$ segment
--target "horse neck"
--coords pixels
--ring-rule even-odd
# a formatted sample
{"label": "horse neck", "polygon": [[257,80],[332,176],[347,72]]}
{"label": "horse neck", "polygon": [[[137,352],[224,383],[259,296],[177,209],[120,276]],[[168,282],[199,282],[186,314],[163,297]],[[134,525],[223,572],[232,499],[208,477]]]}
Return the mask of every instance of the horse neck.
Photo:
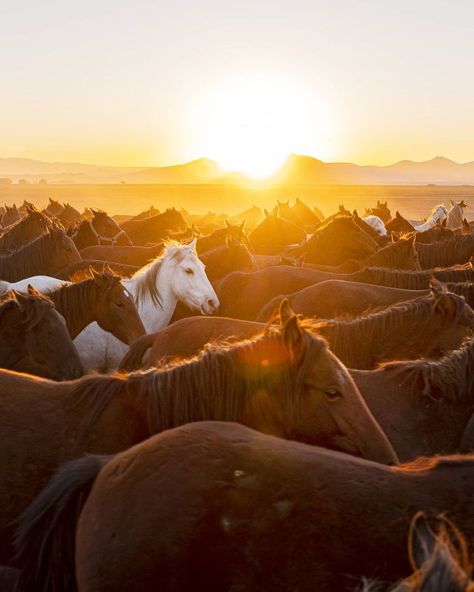
{"label": "horse neck", "polygon": [[93,279],[62,286],[48,295],[53,301],[59,313],[65,318],[72,340],[88,325],[97,320],[97,306],[99,299],[99,293],[95,281]]}
{"label": "horse neck", "polygon": [[241,347],[238,352],[231,350],[216,352],[209,352],[187,363],[159,371],[153,371],[145,375],[132,375],[129,380],[140,380],[140,394],[147,399],[150,432],[154,433],[193,421],[213,420],[222,421],[236,421],[257,429],[265,425],[270,429],[272,425],[271,411],[264,409],[265,405],[272,405],[271,397],[258,396],[278,388],[288,388],[290,373],[284,370],[273,374],[261,370],[261,364],[253,364],[251,369],[245,362],[245,352],[253,352],[254,344]]}
{"label": "horse neck", "polygon": [[393,359],[413,343],[430,343],[445,327],[433,322],[433,317],[431,313],[432,301],[428,299],[417,302],[413,301],[387,309],[381,312],[372,314],[349,321],[339,320],[329,323],[319,329],[320,333],[329,340],[333,352],[348,366],[361,369],[371,369],[374,365],[374,360],[380,362]]}
{"label": "horse neck", "polygon": [[53,255],[55,251],[54,245],[47,249],[41,242],[40,238],[6,256],[0,257],[0,274],[5,276],[6,281],[17,281],[22,278],[36,275],[42,271],[44,272],[50,269]]}
{"label": "horse neck", "polygon": [[137,279],[132,278],[127,280],[122,280],[122,284],[127,288],[134,298],[138,312],[145,328],[147,333],[152,333],[158,331],[169,324],[177,304],[178,300],[172,289],[172,278],[173,269],[170,265],[169,261],[165,258],[162,262],[156,278],[156,284],[160,297],[160,305],[156,305],[149,296],[137,301]]}

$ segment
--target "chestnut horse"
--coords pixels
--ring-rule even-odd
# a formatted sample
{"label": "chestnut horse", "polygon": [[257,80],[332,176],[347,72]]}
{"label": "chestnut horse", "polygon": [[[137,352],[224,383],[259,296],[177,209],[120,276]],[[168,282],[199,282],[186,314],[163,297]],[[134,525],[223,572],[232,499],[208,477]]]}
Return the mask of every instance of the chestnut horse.
{"label": "chestnut horse", "polygon": [[[125,449],[157,432],[191,421],[210,419],[241,422],[257,429],[283,437],[327,445],[362,455],[380,462],[397,462],[392,448],[372,417],[346,369],[328,349],[324,340],[303,329],[288,307],[282,307],[282,326],[272,328],[258,337],[233,346],[217,346],[187,363],[173,365],[164,370],[120,376],[90,376],[66,383],[55,383],[5,371],[0,373],[0,393],[2,446],[0,450],[0,473],[5,476],[0,489],[0,564],[11,559],[11,538],[15,519],[34,498],[60,464],[86,452],[111,453]],[[340,396],[344,398],[337,406],[332,402]]]}
{"label": "chestnut horse", "polygon": [[[430,296],[396,304],[389,308],[350,320],[340,319],[328,321],[307,321],[316,331],[328,340],[333,351],[350,368],[370,369],[385,361],[397,359],[415,359],[420,357],[437,356],[442,352],[457,348],[468,332],[474,328],[474,311],[468,306],[463,297],[449,292],[444,285],[433,280]],[[207,343],[218,338],[248,338],[263,330],[264,325],[260,323],[220,317],[193,317],[179,321],[160,332],[143,337],[131,348],[120,364],[121,369],[129,369],[139,361],[148,348],[152,347],[147,363],[152,366],[158,364],[161,358],[172,358],[178,356],[195,355]]]}
{"label": "chestnut horse", "polygon": [[351,374],[372,412],[393,445],[401,461],[412,460],[420,456],[430,456],[436,454],[450,454],[458,452],[472,414],[474,402],[474,374],[471,370],[474,364],[474,342],[472,338],[459,349],[451,352],[438,360],[428,360],[424,359],[384,364],[381,368],[371,371],[351,370]]}
{"label": "chestnut horse", "polygon": [[279,254],[281,250],[290,245],[302,243],[306,238],[306,234],[304,230],[295,224],[279,216],[276,207],[272,212],[264,211],[265,217],[263,221],[253,229],[249,236],[249,240],[256,254],[269,255]]}
{"label": "chestnut horse", "polygon": [[56,380],[66,380],[80,377],[83,371],[77,350],[73,345],[62,318],[50,300],[33,290],[31,294],[23,294],[16,292],[9,292],[0,304],[0,367],[33,374]]}
{"label": "chestnut horse", "polygon": [[363,576],[393,581],[411,574],[405,543],[412,518],[419,510],[435,514],[446,514],[463,528],[468,541],[474,537],[474,457],[433,457],[398,467],[390,467],[341,453],[265,435],[241,425],[213,421],[189,424],[164,432],[112,458],[92,456],[77,460],[63,467],[22,518],[19,536],[24,581],[34,590],[74,590],[75,578],[78,592],[151,592],[162,590],[181,592],[239,590],[329,592],[349,590]]}
{"label": "chestnut horse", "polygon": [[141,220],[128,220],[122,224],[122,228],[127,234],[135,245],[143,246],[149,243],[159,243],[166,239],[171,231],[177,232],[186,230],[186,223],[182,215],[174,207],[150,218],[146,218]]}

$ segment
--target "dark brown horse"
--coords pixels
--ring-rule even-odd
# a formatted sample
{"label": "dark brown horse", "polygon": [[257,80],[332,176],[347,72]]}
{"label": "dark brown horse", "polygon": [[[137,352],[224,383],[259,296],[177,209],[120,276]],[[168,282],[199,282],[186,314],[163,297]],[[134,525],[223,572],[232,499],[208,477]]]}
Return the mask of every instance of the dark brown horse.
{"label": "dark brown horse", "polygon": [[308,263],[318,263],[328,265],[338,265],[350,259],[363,259],[375,253],[377,249],[377,243],[363,230],[357,225],[352,217],[336,217],[327,224],[316,230],[312,236],[303,247],[302,252],[305,253],[305,261]]}
{"label": "dark brown horse", "polygon": [[26,216],[9,227],[0,237],[0,251],[7,251],[17,249],[27,244],[35,239],[52,227],[51,222],[42,214],[34,208],[28,207]]}
{"label": "dark brown horse", "polygon": [[474,402],[474,376],[471,370],[474,363],[474,342],[470,340],[459,349],[451,352],[439,360],[421,360],[388,363],[376,370],[369,371],[351,370],[352,375],[372,412],[391,442],[402,461],[411,460],[420,456],[439,454],[451,454],[459,451],[461,442],[472,413]]}
{"label": "dark brown horse", "polygon": [[59,314],[50,300],[35,291],[28,294],[10,292],[0,304],[0,367],[22,372],[26,372],[55,380],[66,380],[76,378],[82,375],[83,371],[77,350],[72,343],[63,319]]}
{"label": "dark brown horse", "polygon": [[111,333],[118,339],[127,344],[131,344],[141,336],[145,334],[145,329],[136,309],[133,299],[121,283],[120,278],[112,273],[107,269],[100,274],[91,269],[90,273],[93,277],[70,285],[62,286],[49,293],[48,297],[52,300],[60,314],[65,318],[69,333],[73,339],[89,324],[96,321],[102,329]]}
{"label": "dark brown horse", "polygon": [[280,217],[275,209],[270,213],[265,209],[265,219],[250,233],[249,239],[256,254],[269,255],[278,254],[286,247],[290,245],[302,243],[306,239],[306,235],[305,231],[294,223]]}
{"label": "dark brown horse", "polygon": [[[93,376],[66,383],[55,383],[0,371],[0,394],[2,441],[0,452],[0,472],[8,477],[0,489],[0,564],[11,559],[10,543],[14,521],[36,495],[59,465],[86,452],[110,453],[125,449],[157,432],[191,421],[214,419],[239,422],[279,436],[332,446],[382,462],[395,462],[396,458],[390,445],[374,421],[346,369],[329,350],[322,339],[301,328],[289,309],[282,308],[283,324],[254,339],[232,346],[216,346],[194,360],[159,371],[125,376]],[[343,405],[334,406],[332,401],[340,394],[344,397]]]}
{"label": "dark brown horse", "polygon": [[101,245],[105,244],[112,245],[131,245],[132,242],[127,234],[106,212],[100,211],[92,210],[93,218],[89,220],[84,220],[78,224],[75,228],[71,228],[70,233],[78,249],[81,250],[90,245]]}
{"label": "dark brown horse", "polygon": [[234,423],[206,422],[191,424],[162,433],[110,459],[96,456],[83,458],[64,467],[23,516],[19,539],[25,581],[35,590],[62,590],[77,577],[78,592],[152,592],[156,590],[221,592],[225,590],[289,592],[333,592],[351,589],[362,576],[392,581],[411,575],[406,549],[406,540],[412,518],[419,510],[432,514],[448,514],[453,522],[462,525],[468,542],[474,535],[474,457],[437,457],[394,468],[336,452],[268,436]]}
{"label": "dark brown horse", "polygon": [[447,218],[445,218],[442,222],[441,219],[437,219],[436,224],[431,228],[425,231],[419,232],[417,234],[417,242],[425,244],[441,241],[448,240],[454,237],[455,233],[454,231],[446,227]]}
{"label": "dark brown horse", "polygon": [[174,207],[150,218],[146,218],[141,220],[129,220],[123,223],[122,227],[135,245],[143,246],[148,243],[155,244],[161,242],[168,237],[170,232],[177,232],[186,230],[186,223],[182,215]]}
{"label": "dark brown horse", "polygon": [[410,222],[400,215],[398,209],[394,218],[385,222],[385,227],[389,236],[393,233],[401,235],[408,234],[415,232],[415,228]]}
{"label": "dark brown horse", "polygon": [[9,282],[13,282],[36,275],[53,275],[55,271],[79,261],[81,257],[73,241],[63,231],[54,229],[44,234],[26,245],[7,255],[0,256],[0,278]]}
{"label": "dark brown horse", "polygon": [[[345,364],[351,368],[370,369],[385,361],[397,359],[415,359],[420,357],[439,356],[442,352],[457,348],[462,340],[474,326],[474,312],[466,303],[463,297],[446,291],[445,286],[434,280],[431,289],[432,295],[415,300],[396,304],[389,308],[354,319],[348,320],[339,319],[312,323],[312,327],[328,340],[332,349]],[[197,354],[207,342],[221,338],[247,339],[263,329],[264,325],[254,322],[218,317],[191,317],[169,326],[159,332],[140,339],[121,363],[121,367],[128,369],[132,359],[140,359],[148,347],[152,347],[147,363],[152,366],[158,363],[162,357],[168,358]]]}

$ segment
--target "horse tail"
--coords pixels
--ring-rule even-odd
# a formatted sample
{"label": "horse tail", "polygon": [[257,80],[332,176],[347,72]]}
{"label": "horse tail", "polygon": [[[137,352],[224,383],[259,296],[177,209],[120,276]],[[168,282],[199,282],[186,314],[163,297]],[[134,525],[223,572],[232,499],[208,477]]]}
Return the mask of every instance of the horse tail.
{"label": "horse tail", "polygon": [[75,533],[78,519],[98,473],[112,456],[88,455],[82,458],[71,461],[63,465],[52,478],[48,484],[21,516],[16,538],[17,558],[22,566],[19,590],[41,592],[55,592],[64,591],[73,592],[77,590],[75,574]]}
{"label": "horse tail", "polygon": [[151,348],[155,340],[156,336],[155,334],[148,334],[139,338],[132,344],[120,363],[118,370],[125,372],[131,372],[140,369],[142,366],[143,357],[149,348]]}
{"label": "horse tail", "polygon": [[6,293],[9,289],[10,283],[6,281],[0,280],[0,294],[2,294]]}

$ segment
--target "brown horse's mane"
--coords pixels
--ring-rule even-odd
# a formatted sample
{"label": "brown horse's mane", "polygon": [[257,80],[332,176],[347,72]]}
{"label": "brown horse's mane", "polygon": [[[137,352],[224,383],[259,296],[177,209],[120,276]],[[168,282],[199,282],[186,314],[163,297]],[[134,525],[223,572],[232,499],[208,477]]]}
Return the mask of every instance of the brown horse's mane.
{"label": "brown horse's mane", "polygon": [[466,247],[472,251],[474,247],[474,236],[470,235],[456,235],[448,240],[425,244],[420,243],[418,246],[419,255],[424,268],[432,268],[438,266],[448,266],[453,264],[453,260],[455,262]]}
{"label": "brown horse's mane", "polygon": [[47,269],[51,266],[51,262],[57,250],[58,242],[58,238],[65,234],[61,231],[57,230],[42,235],[29,243],[19,248],[13,252],[7,255],[0,256],[0,274],[13,273],[20,277],[29,277],[32,271],[40,267]]}
{"label": "brown horse's mane", "polygon": [[456,467],[464,466],[471,468],[473,467],[474,453],[469,454],[456,454],[444,456],[420,457],[406,463],[391,467],[391,470],[403,472],[419,472],[433,470],[439,468],[455,466]]}
{"label": "brown horse's mane", "polygon": [[[303,333],[306,345],[304,358],[300,363],[298,373],[294,374],[287,347],[284,343],[281,328],[267,327],[263,333],[247,340],[232,344],[214,343],[194,357],[184,361],[175,361],[161,368],[123,375],[84,377],[76,381],[72,396],[89,408],[81,437],[85,437],[107,407],[115,397],[130,389],[135,397],[145,399],[150,433],[156,433],[191,421],[208,420],[232,421],[238,420],[245,404],[259,392],[264,393],[276,385],[282,393],[282,402],[286,407],[287,416],[291,416],[292,405],[297,398],[302,396],[304,380],[308,367],[327,345],[323,338]],[[264,365],[265,356],[271,359]]]}
{"label": "brown horse's mane", "polygon": [[470,268],[460,266],[444,269],[436,269],[420,271],[390,269],[375,267],[368,267],[360,271],[355,272],[352,276],[354,280],[368,283],[408,289],[428,289],[430,277],[434,276],[438,279],[444,282],[451,282],[474,281],[474,271]]}
{"label": "brown horse's mane", "polygon": [[432,398],[445,399],[453,401],[474,396],[474,374],[471,370],[474,366],[474,339],[468,339],[460,348],[437,360],[422,359],[403,362],[389,362],[380,366],[385,370],[392,372],[405,383],[421,385],[421,393],[425,396]]}
{"label": "brown horse's mane", "polygon": [[[370,351],[372,355],[373,344],[380,340],[382,335],[401,335],[401,331],[408,326],[417,327],[419,334],[433,323],[433,310],[434,298],[429,295],[415,300],[395,304],[388,308],[370,313],[353,319],[338,319],[327,321],[323,320],[312,323],[313,329],[320,332],[330,340],[332,350],[349,365],[356,352],[358,359],[367,359]],[[459,319],[464,307],[464,301],[455,298],[456,309],[455,322]]]}
{"label": "brown horse's mane", "polygon": [[131,279],[136,280],[136,304],[138,305],[148,298],[150,298],[154,304],[161,307],[161,295],[157,287],[157,277],[162,264],[165,258],[169,256],[174,263],[178,264],[183,258],[185,254],[181,248],[186,246],[174,241],[165,241],[163,252],[157,257],[136,272]]}

